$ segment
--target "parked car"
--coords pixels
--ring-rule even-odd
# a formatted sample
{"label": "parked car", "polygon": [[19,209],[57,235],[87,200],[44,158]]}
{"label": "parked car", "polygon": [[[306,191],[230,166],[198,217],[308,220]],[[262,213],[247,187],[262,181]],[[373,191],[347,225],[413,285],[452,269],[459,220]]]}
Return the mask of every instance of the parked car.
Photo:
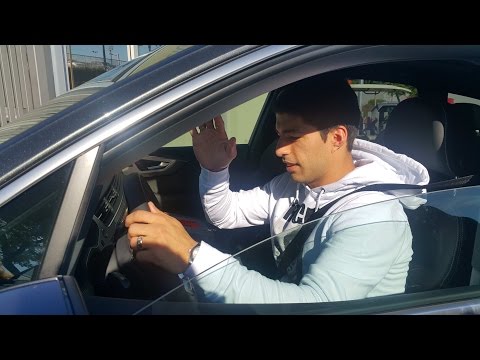
{"label": "parked car", "polygon": [[[381,314],[459,314],[480,312],[480,242],[476,241],[480,210],[480,187],[474,181],[480,169],[477,153],[480,148],[476,104],[448,104],[449,93],[480,100],[478,83],[480,46],[289,46],[203,46],[165,47],[88,82],[0,130],[0,252],[0,313],[7,314]],[[415,209],[405,209],[412,227],[414,255],[410,267],[405,294],[348,301],[301,304],[210,304],[192,296],[180,279],[157,268],[121,258],[121,239],[126,235],[123,221],[127,212],[153,201],[165,211],[178,218],[194,238],[209,242],[223,251],[236,254],[246,266],[268,275],[273,271],[269,236],[264,226],[220,231],[206,222],[198,195],[199,166],[188,140],[188,131],[220,113],[225,114],[230,137],[241,134],[237,158],[231,163],[231,185],[234,190],[263,184],[284,169],[274,155],[275,139],[272,99],[280,87],[309,76],[336,71],[347,78],[405,84],[418,89],[418,97],[402,101],[388,116],[383,144],[424,163],[433,182],[463,177],[443,189],[415,195],[422,205]],[[361,213],[363,208],[350,209],[353,217]],[[403,192],[397,196],[402,199],[413,196]],[[367,205],[381,210],[382,203]]]}

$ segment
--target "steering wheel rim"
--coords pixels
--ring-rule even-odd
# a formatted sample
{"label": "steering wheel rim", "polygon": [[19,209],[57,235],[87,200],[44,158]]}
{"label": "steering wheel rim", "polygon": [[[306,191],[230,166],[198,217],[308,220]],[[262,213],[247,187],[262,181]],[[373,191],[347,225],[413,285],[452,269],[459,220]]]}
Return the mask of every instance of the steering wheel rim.
{"label": "steering wheel rim", "polygon": [[[145,283],[149,285],[147,290],[156,298],[166,295],[170,291],[184,284],[176,274],[170,273],[158,266],[151,264],[135,261],[133,254],[129,246],[127,234],[117,239],[105,275],[106,279],[112,272],[128,273],[127,275],[134,277],[137,283]],[[147,203],[151,201],[161,210],[161,205],[153,192],[144,177],[137,173],[128,174],[123,176],[123,189],[129,213],[136,210],[144,210],[149,211]],[[197,301],[184,290],[186,296],[180,296],[179,301]],[[110,266],[112,262],[115,266]]]}

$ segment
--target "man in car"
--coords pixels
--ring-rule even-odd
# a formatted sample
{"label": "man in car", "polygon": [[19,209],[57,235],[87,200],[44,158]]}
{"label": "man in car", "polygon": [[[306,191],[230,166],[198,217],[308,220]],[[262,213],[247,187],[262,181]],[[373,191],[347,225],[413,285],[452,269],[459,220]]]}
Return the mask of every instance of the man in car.
{"label": "man in car", "polygon": [[204,242],[192,239],[180,223],[149,203],[150,211],[136,211],[126,218],[131,248],[137,249],[137,260],[153,263],[193,281],[205,300],[215,302],[242,303],[288,303],[350,300],[404,292],[407,274],[412,254],[412,234],[401,203],[392,195],[375,191],[359,192],[346,196],[350,192],[370,184],[391,183],[427,184],[429,180],[428,172],[419,162],[377,144],[355,139],[361,118],[356,96],[346,80],[328,76],[316,76],[292,84],[282,89],[275,99],[276,129],[279,136],[275,154],[285,163],[286,171],[263,186],[246,191],[232,192],[229,188],[229,165],[236,156],[235,138],[228,139],[221,116],[191,131],[195,154],[202,168],[200,176],[200,194],[205,213],[210,222],[220,228],[234,228],[259,225],[269,222],[272,235],[281,234],[272,241],[273,256],[278,259],[287,247],[299,225],[304,224],[317,211],[330,202],[345,196],[326,212],[331,215],[319,221],[281,280],[270,279],[253,270],[249,270],[231,256],[221,252]]}

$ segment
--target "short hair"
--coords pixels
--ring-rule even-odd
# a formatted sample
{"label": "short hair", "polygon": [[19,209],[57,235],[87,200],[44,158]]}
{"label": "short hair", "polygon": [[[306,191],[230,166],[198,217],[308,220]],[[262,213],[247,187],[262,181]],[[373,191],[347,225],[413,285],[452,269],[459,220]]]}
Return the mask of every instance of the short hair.
{"label": "short hair", "polygon": [[356,94],[350,86],[346,79],[335,75],[318,75],[301,80],[281,88],[274,100],[273,105],[273,111],[276,113],[286,113],[300,116],[307,122],[317,127],[321,132],[324,139],[330,130],[339,125],[346,125],[348,132],[347,144],[350,151],[354,140],[358,133],[358,128],[361,121],[361,115]]}

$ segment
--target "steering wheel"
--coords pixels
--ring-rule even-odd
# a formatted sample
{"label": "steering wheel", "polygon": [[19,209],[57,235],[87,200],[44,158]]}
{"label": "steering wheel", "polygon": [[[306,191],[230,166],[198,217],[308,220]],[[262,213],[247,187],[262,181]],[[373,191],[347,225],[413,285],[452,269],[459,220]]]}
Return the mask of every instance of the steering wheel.
{"label": "steering wheel", "polygon": [[[134,294],[140,294],[145,297],[156,298],[179,286],[182,282],[176,274],[172,274],[161,268],[152,264],[135,261],[132,250],[129,245],[128,237],[126,231],[123,235],[117,239],[115,246],[111,255],[105,276],[107,280],[123,282],[124,286],[129,285]],[[153,192],[144,177],[137,173],[128,174],[123,176],[123,189],[127,205],[130,212],[137,210],[144,210],[149,211],[147,203],[151,200],[157,208],[161,209],[161,205]],[[177,296],[173,296],[174,300],[183,301],[192,301],[191,295],[184,291],[176,291]]]}

